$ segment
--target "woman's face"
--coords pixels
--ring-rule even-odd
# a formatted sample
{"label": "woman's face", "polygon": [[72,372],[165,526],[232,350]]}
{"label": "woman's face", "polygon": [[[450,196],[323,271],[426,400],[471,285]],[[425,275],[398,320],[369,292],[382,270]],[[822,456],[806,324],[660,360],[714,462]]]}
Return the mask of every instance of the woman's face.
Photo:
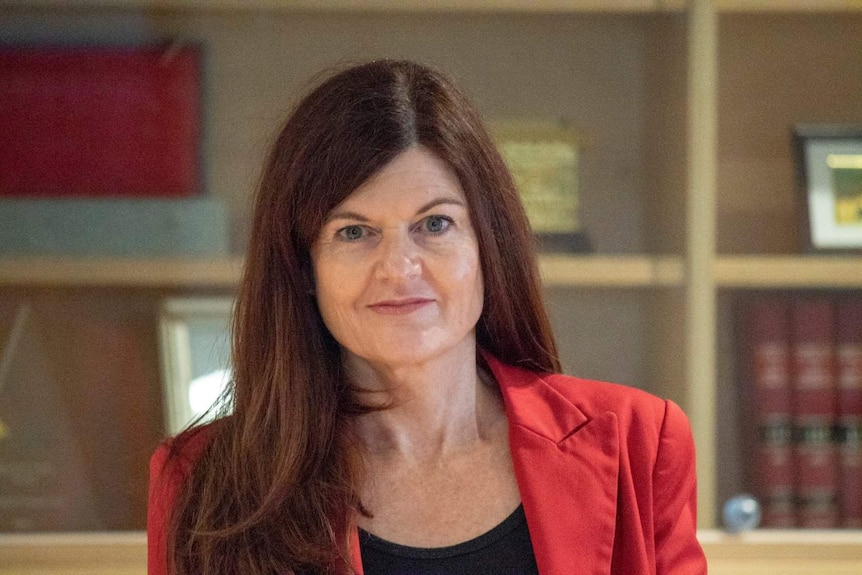
{"label": "woman's face", "polygon": [[483,284],[476,237],[469,216],[465,195],[457,177],[448,165],[424,148],[414,147],[402,153],[362,185],[330,212],[312,247],[317,302],[326,326],[347,353],[372,365],[398,368],[443,357],[448,353],[471,351],[475,346],[475,326],[483,308]]}

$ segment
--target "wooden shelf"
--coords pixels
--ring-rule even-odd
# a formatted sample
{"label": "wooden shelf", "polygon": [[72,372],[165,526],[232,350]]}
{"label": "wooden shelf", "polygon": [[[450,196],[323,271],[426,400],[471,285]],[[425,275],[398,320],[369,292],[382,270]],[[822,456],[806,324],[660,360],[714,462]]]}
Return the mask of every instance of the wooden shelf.
{"label": "wooden shelf", "polygon": [[0,286],[11,287],[136,287],[146,288],[171,287],[234,288],[238,282],[242,267],[242,260],[238,258],[208,260],[175,259],[65,258],[1,258],[0,263]]}
{"label": "wooden shelf", "polygon": [[126,532],[122,533],[29,534],[0,534],[0,573],[14,573],[20,575],[103,575],[144,575],[146,571],[146,532]]}
{"label": "wooden shelf", "polygon": [[[240,257],[213,260],[124,258],[0,258],[0,287],[139,287],[143,288],[172,287],[231,289],[238,284],[243,263]],[[634,288],[641,287],[663,287],[680,285],[683,277],[683,265],[680,259],[672,257],[543,255],[540,260],[541,272],[546,285],[553,286]]]}
{"label": "wooden shelf", "polygon": [[862,572],[862,530],[819,531],[813,530],[758,530],[741,534],[732,534],[719,530],[702,530],[697,534],[709,559],[710,575],[760,575],[764,573],[779,573],[783,575],[819,575],[825,573],[832,575],[854,575]]}
{"label": "wooden shelf", "polygon": [[[654,11],[682,11],[686,0],[537,0],[530,2],[519,0],[367,0],[360,2],[353,0],[28,0],[26,4],[31,7],[161,9],[198,11],[225,10],[236,11],[269,10],[333,11],[342,12],[502,12],[542,13],[642,13]],[[18,4],[16,0],[0,0],[0,4]]]}
{"label": "wooden shelf", "polygon": [[783,13],[828,12],[862,12],[862,3],[857,0],[715,0],[716,9],[721,12],[760,12]]}
{"label": "wooden shelf", "polygon": [[632,288],[643,287],[671,287],[681,285],[684,277],[682,258],[666,256],[659,257],[639,256],[589,256],[543,255],[540,259],[540,268],[545,285],[552,286]]}
{"label": "wooden shelf", "polygon": [[714,266],[714,279],[718,288],[862,288],[862,257],[843,256],[727,256],[718,258]]}
{"label": "wooden shelf", "polygon": [[[236,11],[273,10],[360,12],[451,12],[590,13],[635,13],[684,11],[688,0],[538,0],[531,2],[520,0],[365,0],[361,2],[354,0],[27,0],[26,5],[30,7],[159,9],[198,11]],[[717,12],[760,13],[791,13],[862,12],[862,3],[857,0],[713,0]],[[20,5],[20,0],[0,0],[0,5]]]}
{"label": "wooden shelf", "polygon": [[[757,531],[736,535],[719,530],[699,530],[698,536],[707,555],[711,575],[757,575],[771,571],[787,575],[848,575],[862,572],[862,531]],[[52,535],[0,534],[0,564],[18,575],[84,575],[144,575],[146,571],[146,534],[142,532],[122,533],[92,533]]]}

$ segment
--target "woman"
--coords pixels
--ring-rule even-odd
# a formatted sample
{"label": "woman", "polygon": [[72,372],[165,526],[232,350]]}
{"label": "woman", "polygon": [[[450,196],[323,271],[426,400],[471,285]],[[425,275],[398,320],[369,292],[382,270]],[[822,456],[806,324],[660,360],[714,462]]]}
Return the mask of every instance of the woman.
{"label": "woman", "polygon": [[257,193],[251,238],[234,321],[232,415],[187,432],[158,449],[151,462],[149,557],[151,574],[280,573],[546,573],[706,573],[704,557],[695,537],[695,484],[693,447],[687,420],[678,407],[634,389],[561,376],[555,346],[543,305],[531,233],[512,180],[474,108],[446,77],[409,61],[377,61],[343,71],[323,83],[298,104],[272,148]]}

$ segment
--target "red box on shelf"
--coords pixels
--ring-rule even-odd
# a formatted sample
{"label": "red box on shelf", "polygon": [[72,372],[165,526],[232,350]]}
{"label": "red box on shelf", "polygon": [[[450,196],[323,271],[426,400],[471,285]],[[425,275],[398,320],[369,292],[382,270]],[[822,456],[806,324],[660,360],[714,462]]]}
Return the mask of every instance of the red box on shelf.
{"label": "red box on shelf", "polygon": [[113,196],[184,197],[201,192],[200,146],[201,132],[201,60],[199,47],[192,45],[154,47],[0,47],[0,197],[104,197]]}

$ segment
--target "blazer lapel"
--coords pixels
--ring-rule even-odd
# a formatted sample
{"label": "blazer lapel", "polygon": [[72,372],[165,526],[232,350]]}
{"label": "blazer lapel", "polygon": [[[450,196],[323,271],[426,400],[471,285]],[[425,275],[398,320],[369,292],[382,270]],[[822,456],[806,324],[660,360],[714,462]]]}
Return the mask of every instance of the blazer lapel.
{"label": "blazer lapel", "polygon": [[[619,463],[619,441],[617,419],[612,412],[588,415],[537,374],[503,364],[487,354],[482,354],[500,386],[509,419],[509,442],[516,475],[539,571],[544,574],[577,573],[605,575],[610,573],[615,530]],[[363,575],[358,534],[355,526],[349,536],[355,575]]]}
{"label": "blazer lapel", "polygon": [[364,575],[364,572],[361,559],[361,553],[358,529],[355,525],[351,531],[349,538],[350,547],[352,562],[352,566],[354,570],[352,575]]}
{"label": "blazer lapel", "polygon": [[500,385],[509,420],[509,439],[515,472],[540,573],[576,573],[610,574],[616,520],[617,488],[619,465],[619,441],[616,415],[612,413],[586,414],[551,385],[535,373],[508,366],[486,356],[486,360]]}

